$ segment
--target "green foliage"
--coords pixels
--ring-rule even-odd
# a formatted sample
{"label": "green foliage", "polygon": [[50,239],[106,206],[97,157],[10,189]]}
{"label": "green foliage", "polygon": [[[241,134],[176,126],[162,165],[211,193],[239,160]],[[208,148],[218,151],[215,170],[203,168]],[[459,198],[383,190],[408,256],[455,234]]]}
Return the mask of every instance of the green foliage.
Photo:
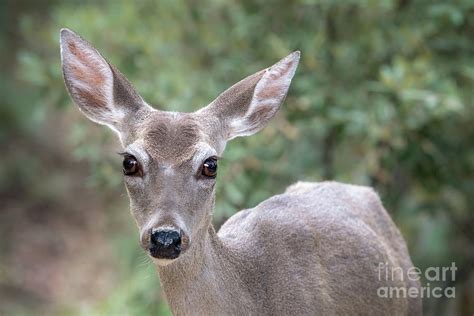
{"label": "green foliage", "polygon": [[[375,186],[407,239],[416,265],[423,266],[456,261],[467,276],[474,265],[472,250],[474,215],[471,207],[474,203],[474,43],[474,2],[467,0],[438,3],[431,1],[374,1],[370,0],[330,1],[323,0],[232,2],[208,0],[197,3],[192,1],[138,1],[60,2],[51,5],[46,20],[31,13],[21,16],[20,25],[24,48],[17,55],[19,65],[18,76],[34,94],[34,101],[26,107],[12,105],[25,104],[21,95],[5,94],[8,107],[2,109],[1,140],[15,118],[27,125],[41,120],[46,111],[76,112],[62,84],[58,45],[59,29],[64,26],[75,30],[92,43],[129,78],[147,101],[163,110],[192,111],[208,103],[229,86],[244,77],[275,62],[293,50],[302,50],[301,63],[281,112],[270,126],[254,137],[234,140],[228,145],[220,170],[216,215],[217,223],[242,208],[251,207],[297,180],[318,181],[328,179]],[[77,121],[66,134],[77,149],[73,154],[92,163],[91,184],[100,188],[121,187],[118,157],[114,157],[109,145],[114,136],[111,132],[101,130],[78,116]],[[141,274],[131,275],[129,282],[134,291],[118,290],[97,310],[97,314],[114,314],[123,310],[130,314],[146,314],[157,309],[136,297],[148,295],[157,282],[141,282]]]}

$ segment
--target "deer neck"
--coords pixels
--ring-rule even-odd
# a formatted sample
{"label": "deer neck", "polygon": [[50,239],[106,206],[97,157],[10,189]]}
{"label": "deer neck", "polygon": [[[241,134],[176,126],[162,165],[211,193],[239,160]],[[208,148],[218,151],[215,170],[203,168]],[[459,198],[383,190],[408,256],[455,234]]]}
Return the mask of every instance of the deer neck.
{"label": "deer neck", "polygon": [[177,261],[166,266],[158,266],[158,270],[162,287],[173,314],[179,315],[224,314],[234,311],[245,299],[246,304],[250,301],[239,274],[240,259],[220,239],[211,223],[202,233],[185,255]]}

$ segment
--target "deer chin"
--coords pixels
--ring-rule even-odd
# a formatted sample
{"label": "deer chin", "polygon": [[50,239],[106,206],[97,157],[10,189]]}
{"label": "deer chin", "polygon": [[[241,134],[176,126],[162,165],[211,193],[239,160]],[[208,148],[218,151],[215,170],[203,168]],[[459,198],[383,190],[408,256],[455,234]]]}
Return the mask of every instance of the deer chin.
{"label": "deer chin", "polygon": [[188,255],[187,251],[184,248],[178,257],[172,258],[164,258],[154,257],[149,253],[148,253],[154,264],[160,267],[163,267],[168,266],[178,261],[182,258]]}
{"label": "deer chin", "polygon": [[160,266],[167,266],[178,260],[180,258],[170,259],[159,259],[152,257],[153,262],[157,265]]}

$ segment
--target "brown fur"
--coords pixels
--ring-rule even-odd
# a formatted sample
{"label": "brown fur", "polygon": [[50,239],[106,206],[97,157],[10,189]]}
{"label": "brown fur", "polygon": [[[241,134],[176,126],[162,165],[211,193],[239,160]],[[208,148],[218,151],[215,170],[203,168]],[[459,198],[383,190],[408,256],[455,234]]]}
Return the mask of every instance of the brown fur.
{"label": "brown fur", "polygon": [[131,84],[122,73],[113,66],[109,64],[111,70],[113,75],[113,99],[115,104],[125,105],[128,111],[136,111],[140,109],[143,102],[142,98],[139,95],[135,90]]}
{"label": "brown fur", "polygon": [[339,315],[356,314],[399,315],[421,315],[421,301],[417,299],[383,299],[376,296],[377,288],[381,286],[419,287],[419,282],[378,280],[377,263],[384,262],[403,267],[405,271],[412,265],[402,238],[374,192],[368,188],[327,182],[318,184],[299,183],[289,188],[284,194],[273,197],[252,209],[239,212],[227,221],[218,233],[209,224],[208,233],[199,245],[194,245],[193,252],[175,263],[159,268],[160,276],[167,297],[175,315]]}
{"label": "brown fur", "polygon": [[194,152],[196,144],[200,139],[200,131],[197,122],[189,115],[175,117],[161,113],[157,113],[153,115],[142,125],[145,127],[140,133],[145,141],[145,146],[152,157],[168,161],[180,162],[184,160],[189,159]]}
{"label": "brown fur", "polygon": [[95,107],[105,107],[107,103],[105,96],[100,92],[102,91],[94,90],[96,89],[89,91],[90,90],[78,89],[74,89],[73,92],[77,99],[82,100],[87,100],[87,102],[93,103]]}
{"label": "brown fur", "polygon": [[382,205],[376,193],[369,188],[332,182],[314,183],[298,183],[289,187],[285,193],[270,198],[252,209],[241,211],[230,218],[217,233],[212,226],[212,213],[215,196],[215,179],[202,177],[199,172],[204,160],[210,156],[221,155],[228,141],[235,137],[253,134],[263,128],[276,113],[285,97],[299,60],[299,53],[295,52],[273,66],[246,78],[227,90],[206,108],[193,113],[173,113],[154,110],[142,101],[129,82],[112,67],[105,71],[105,82],[113,83],[113,98],[107,99],[105,108],[96,102],[107,85],[90,90],[90,94],[77,95],[77,87],[86,84],[68,71],[75,61],[65,48],[72,43],[88,52],[87,57],[107,68],[108,64],[90,45],[69,30],[63,30],[61,34],[63,68],[66,85],[77,105],[91,120],[108,125],[117,131],[125,150],[136,157],[144,171],[142,177],[128,176],[124,178],[130,198],[131,209],[140,231],[140,243],[146,251],[149,247],[151,229],[170,227],[183,233],[183,251],[175,260],[153,260],[158,270],[163,290],[174,315],[421,315],[421,302],[419,298],[388,299],[377,297],[377,289],[382,286],[411,287],[419,288],[419,282],[398,279],[392,280],[378,279],[378,263],[387,263],[389,267],[401,268],[406,272],[412,265],[404,240]]}
{"label": "brown fur", "polygon": [[[211,113],[210,115],[219,117],[220,119],[227,120],[235,117],[244,115],[247,109],[247,105],[251,102],[255,88],[255,87],[262,77],[265,71],[260,71],[242,80],[224,92],[207,107],[201,110]],[[235,106],[225,106],[228,104],[232,104]]]}

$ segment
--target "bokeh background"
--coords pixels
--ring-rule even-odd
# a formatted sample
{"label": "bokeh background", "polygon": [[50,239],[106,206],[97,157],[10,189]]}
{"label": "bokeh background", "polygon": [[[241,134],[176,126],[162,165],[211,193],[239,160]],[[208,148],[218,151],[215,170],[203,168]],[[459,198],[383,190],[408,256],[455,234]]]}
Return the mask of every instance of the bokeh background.
{"label": "bokeh background", "polygon": [[239,209],[253,206],[298,180],[320,181],[330,179],[375,187],[406,239],[415,265],[421,267],[458,265],[455,282],[439,282],[430,286],[456,286],[456,299],[424,299],[426,315],[473,315],[474,309],[474,4],[472,0],[434,1],[387,0],[203,1],[35,1],[1,0],[0,5],[0,55],[0,139],[1,149],[0,180],[0,315],[167,315],[169,311],[162,297],[156,272],[138,245],[138,234],[128,210],[128,200],[121,178],[120,146],[113,133],[82,118],[68,96],[62,82],[58,41],[60,27],[69,27],[85,37],[129,78],[148,102],[164,110],[192,111],[211,102],[221,91],[244,77],[270,65],[297,48],[302,51],[302,59],[284,106],[271,124],[255,137],[236,139],[229,144],[221,165],[215,220],[216,227]]}

